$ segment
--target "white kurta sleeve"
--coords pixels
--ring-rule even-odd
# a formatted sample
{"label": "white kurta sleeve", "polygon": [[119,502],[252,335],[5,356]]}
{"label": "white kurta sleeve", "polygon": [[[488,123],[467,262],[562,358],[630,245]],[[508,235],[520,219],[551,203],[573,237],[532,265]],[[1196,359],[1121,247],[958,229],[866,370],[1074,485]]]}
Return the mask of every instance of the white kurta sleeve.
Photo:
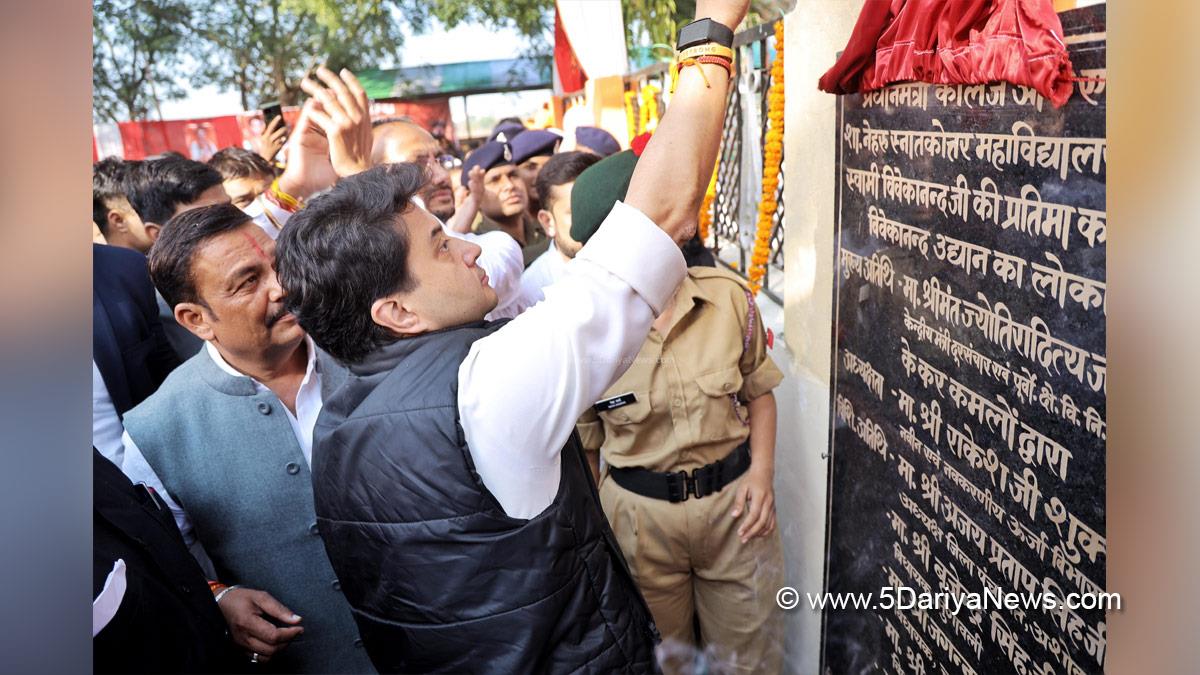
{"label": "white kurta sleeve", "polygon": [[683,257],[676,243],[640,211],[618,202],[604,223],[573,261],[563,278],[545,289],[545,299],[493,334],[476,342],[459,369],[459,413],[477,472],[509,516],[530,519],[551,504],[559,486],[560,451],[581,414],[629,367],[648,335],[653,319],[671,299],[687,272]]}

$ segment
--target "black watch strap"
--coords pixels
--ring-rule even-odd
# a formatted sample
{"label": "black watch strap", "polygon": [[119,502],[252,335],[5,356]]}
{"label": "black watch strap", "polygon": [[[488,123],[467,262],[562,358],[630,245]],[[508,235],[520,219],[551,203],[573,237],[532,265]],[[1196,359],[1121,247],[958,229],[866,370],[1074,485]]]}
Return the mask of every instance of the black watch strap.
{"label": "black watch strap", "polygon": [[714,43],[731,48],[733,43],[733,31],[729,28],[708,18],[702,18],[686,25],[680,30],[676,50],[681,51],[690,47],[709,43]]}

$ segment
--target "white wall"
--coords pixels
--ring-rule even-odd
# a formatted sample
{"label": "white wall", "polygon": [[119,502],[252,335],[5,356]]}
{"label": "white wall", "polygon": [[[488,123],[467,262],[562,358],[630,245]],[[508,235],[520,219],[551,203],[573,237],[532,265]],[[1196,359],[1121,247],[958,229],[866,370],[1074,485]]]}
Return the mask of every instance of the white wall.
{"label": "white wall", "polygon": [[[816,90],[817,82],[846,44],[862,6],[862,0],[798,0],[795,9],[785,17],[785,200],[786,216],[784,309],[760,296],[764,319],[780,338],[772,355],[788,377],[776,391],[780,413],[776,484],[778,517],[784,544],[788,584],[803,593],[819,593],[823,587],[828,464],[822,456],[829,448],[829,377],[832,318],[836,97]],[[818,672],[821,615],[803,605],[787,612],[785,671],[805,675]]]}

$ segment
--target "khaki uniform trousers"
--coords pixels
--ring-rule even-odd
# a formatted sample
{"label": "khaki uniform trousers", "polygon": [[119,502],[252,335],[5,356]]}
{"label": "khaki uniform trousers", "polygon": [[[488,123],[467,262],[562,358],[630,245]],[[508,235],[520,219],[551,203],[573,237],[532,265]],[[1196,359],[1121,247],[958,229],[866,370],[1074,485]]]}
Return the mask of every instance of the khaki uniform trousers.
{"label": "khaki uniform trousers", "polygon": [[710,664],[709,672],[728,672],[774,674],[782,670],[784,613],[777,607],[775,596],[786,578],[778,525],[771,534],[741,544],[736,532],[746,516],[735,519],[728,516],[744,475],[715,494],[676,503],[645,497],[626,490],[605,474],[600,485],[601,503],[632,573],[649,606],[663,638],[659,659],[665,673],[690,670],[694,642],[693,615],[698,616],[704,648],[721,664]]}

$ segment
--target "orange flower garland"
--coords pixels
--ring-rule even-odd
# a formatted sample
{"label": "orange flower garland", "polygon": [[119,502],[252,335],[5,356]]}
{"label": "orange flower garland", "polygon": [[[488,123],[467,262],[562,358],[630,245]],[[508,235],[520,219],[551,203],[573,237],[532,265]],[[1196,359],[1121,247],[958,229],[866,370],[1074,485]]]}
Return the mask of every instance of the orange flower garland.
{"label": "orange flower garland", "polygon": [[715,166],[709,183],[703,198],[698,219],[698,231],[700,239],[705,245],[707,245],[713,219],[713,215],[712,211],[716,193],[717,171],[719,164],[719,155],[718,157],[717,166]]}
{"label": "orange flower garland", "polygon": [[701,241],[707,244],[712,222],[712,207],[715,196],[715,181],[716,175],[714,171],[713,179],[710,183],[703,198],[698,219],[698,232]]}
{"label": "orange flower garland", "polygon": [[778,20],[775,29],[775,40],[776,58],[771,68],[771,83],[768,92],[768,130],[764,139],[762,193],[759,206],[756,236],[748,276],[749,284],[753,293],[757,294],[761,287],[769,259],[773,217],[778,207],[776,196],[782,159],[784,124],[784,41],[783,20]]}

